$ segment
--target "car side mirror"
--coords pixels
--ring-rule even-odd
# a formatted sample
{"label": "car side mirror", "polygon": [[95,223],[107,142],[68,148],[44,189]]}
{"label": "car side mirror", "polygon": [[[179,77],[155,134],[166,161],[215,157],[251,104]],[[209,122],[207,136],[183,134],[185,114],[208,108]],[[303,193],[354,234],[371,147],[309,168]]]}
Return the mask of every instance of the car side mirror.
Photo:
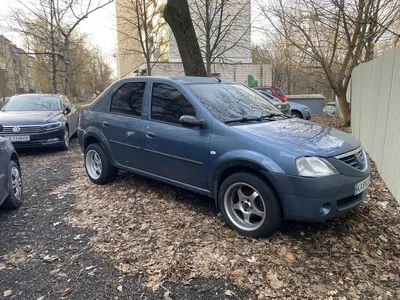
{"label": "car side mirror", "polygon": [[197,117],[186,115],[184,115],[180,117],[179,122],[182,126],[187,127],[193,128],[194,127],[200,127],[203,125],[203,121],[196,118]]}
{"label": "car side mirror", "polygon": [[69,114],[71,111],[71,109],[68,105],[64,110],[64,114]]}
{"label": "car side mirror", "polygon": [[3,125],[0,124],[0,131],[3,131]]}

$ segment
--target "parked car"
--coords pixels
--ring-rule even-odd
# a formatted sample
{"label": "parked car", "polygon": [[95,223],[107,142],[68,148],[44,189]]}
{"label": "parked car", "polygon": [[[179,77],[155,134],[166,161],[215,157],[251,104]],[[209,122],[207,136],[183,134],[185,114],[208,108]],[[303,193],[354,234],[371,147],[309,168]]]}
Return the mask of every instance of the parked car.
{"label": "parked car", "polygon": [[307,106],[293,102],[283,102],[279,99],[273,96],[271,92],[269,91],[265,91],[257,90],[257,92],[268,98],[276,107],[280,109],[286,113],[291,115],[294,117],[309,120],[311,120],[311,112],[309,108]]}
{"label": "parked car", "polygon": [[295,102],[287,102],[290,104],[291,108],[291,115],[294,117],[303,119],[307,120],[311,120],[312,116],[310,109],[306,106]]}
{"label": "parked car", "polygon": [[279,99],[275,97],[268,91],[269,92],[258,90],[255,91],[268,99],[274,105],[279,109],[285,113],[289,115],[291,114],[291,106],[288,102],[284,102]]}
{"label": "parked car", "polygon": [[0,132],[0,136],[5,137],[14,144],[14,148],[20,148],[46,146],[50,146],[57,147],[63,150],[68,150],[71,136],[76,133],[77,129],[79,113],[64,95],[38,94],[25,94],[11,97],[0,109],[0,119],[4,128]]}
{"label": "parked car", "polygon": [[336,115],[336,102],[328,102],[324,108],[323,107],[323,112],[325,115],[334,116]]}
{"label": "parked car", "polygon": [[[23,200],[23,189],[21,177],[21,173],[18,156],[12,144],[6,139],[0,137],[0,207],[8,209],[16,209],[22,204]],[[0,125],[0,130],[2,129],[2,125]]]}
{"label": "parked car", "polygon": [[359,141],[350,135],[326,126],[287,116],[253,90],[235,82],[213,78],[185,77],[164,78],[160,77],[136,77],[121,79],[113,84],[91,104],[81,107],[78,133],[79,143],[83,152],[86,171],[91,181],[97,184],[104,184],[114,179],[119,169],[126,170],[212,197],[228,225],[242,234],[255,237],[267,236],[279,229],[284,219],[319,221],[334,217],[359,205],[366,196],[370,180],[370,166],[366,154]]}
{"label": "parked car", "polygon": [[288,101],[287,100],[287,98],[283,91],[279,88],[270,86],[266,87],[264,86],[260,86],[262,87],[256,87],[253,89],[268,92],[269,92],[274,96],[284,102]]}

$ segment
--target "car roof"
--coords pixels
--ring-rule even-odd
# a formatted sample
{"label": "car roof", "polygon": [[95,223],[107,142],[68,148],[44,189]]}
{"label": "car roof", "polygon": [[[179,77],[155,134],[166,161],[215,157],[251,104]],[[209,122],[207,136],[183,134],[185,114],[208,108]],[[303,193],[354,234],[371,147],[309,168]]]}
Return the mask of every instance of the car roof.
{"label": "car roof", "polygon": [[142,79],[163,80],[169,80],[173,81],[178,82],[185,85],[190,84],[206,84],[221,83],[236,84],[236,82],[230,80],[222,79],[215,77],[207,77],[185,76],[174,76],[170,77],[154,76],[137,76],[135,77],[123,78],[120,80],[129,79],[133,79],[138,80]]}

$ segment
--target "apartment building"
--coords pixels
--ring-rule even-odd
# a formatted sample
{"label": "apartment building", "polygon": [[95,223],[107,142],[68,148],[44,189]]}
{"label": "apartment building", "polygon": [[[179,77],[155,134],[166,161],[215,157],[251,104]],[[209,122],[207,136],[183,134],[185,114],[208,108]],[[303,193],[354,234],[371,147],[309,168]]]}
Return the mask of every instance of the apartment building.
{"label": "apartment building", "polygon": [[0,99],[17,94],[32,92],[36,92],[37,87],[33,78],[32,69],[32,65],[35,58],[29,55],[23,50],[19,48],[6,38],[0,34]]}

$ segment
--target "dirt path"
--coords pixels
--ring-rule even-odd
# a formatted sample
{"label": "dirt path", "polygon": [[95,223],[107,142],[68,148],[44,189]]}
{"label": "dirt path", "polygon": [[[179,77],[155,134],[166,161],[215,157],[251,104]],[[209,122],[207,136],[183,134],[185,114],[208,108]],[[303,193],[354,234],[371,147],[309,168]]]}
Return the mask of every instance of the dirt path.
{"label": "dirt path", "polygon": [[[105,255],[100,254],[92,249],[89,239],[95,235],[94,231],[70,226],[66,220],[73,214],[76,204],[76,197],[72,183],[76,179],[75,168],[82,168],[82,157],[76,140],[73,140],[70,151],[62,152],[39,150],[24,152],[20,154],[25,192],[25,203],[18,211],[0,211],[0,299],[61,299],[162,299],[168,290],[170,299],[223,299],[227,290],[234,292],[233,299],[244,299],[255,298],[253,294],[243,292],[228,281],[220,279],[197,279],[186,285],[166,284],[154,292],[145,286],[146,280],[140,275],[124,276]],[[65,191],[61,194],[55,191],[60,189]]]}

